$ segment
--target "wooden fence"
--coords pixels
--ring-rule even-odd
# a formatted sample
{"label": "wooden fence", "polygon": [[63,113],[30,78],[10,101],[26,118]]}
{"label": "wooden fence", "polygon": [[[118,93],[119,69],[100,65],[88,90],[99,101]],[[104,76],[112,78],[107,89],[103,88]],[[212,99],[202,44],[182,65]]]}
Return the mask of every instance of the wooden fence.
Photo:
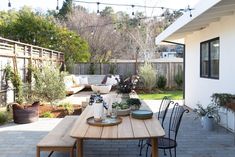
{"label": "wooden fence", "polygon": [[7,64],[11,65],[14,69],[14,70],[18,70],[18,71],[21,76],[23,81],[25,81],[27,76],[27,68],[29,64],[29,63],[34,64],[38,64],[43,62],[46,61],[54,62],[58,64],[63,64],[64,62],[64,54],[61,52],[56,51],[36,46],[15,41],[3,38],[0,37],[0,81],[1,79],[0,86],[0,106],[4,106],[6,104],[7,100],[7,96],[6,91],[7,93],[6,85],[3,77],[4,69]]}
{"label": "wooden fence", "polygon": [[[77,75],[97,74],[104,74],[102,75],[109,74],[114,74],[123,75],[124,77],[132,75],[138,73],[138,68],[144,64],[143,62],[134,63],[136,62],[116,62],[114,63],[105,64],[103,63],[83,63],[75,64],[73,69],[72,72],[73,73]],[[154,61],[156,62],[151,62],[157,74],[157,77],[161,75],[166,77],[167,81],[167,85],[166,86],[170,88],[176,86],[176,84],[174,80],[176,74],[183,71],[183,61],[165,61],[167,62],[161,61]]]}

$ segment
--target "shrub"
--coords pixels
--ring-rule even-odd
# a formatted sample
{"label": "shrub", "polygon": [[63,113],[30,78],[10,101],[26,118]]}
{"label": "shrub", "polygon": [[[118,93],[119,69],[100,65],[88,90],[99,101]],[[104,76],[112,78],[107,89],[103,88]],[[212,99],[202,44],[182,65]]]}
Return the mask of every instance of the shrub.
{"label": "shrub", "polygon": [[155,87],[156,83],[156,72],[154,68],[153,68],[151,64],[146,62],[143,66],[141,66],[139,70],[139,74],[143,82],[145,88],[149,91],[150,91]]}
{"label": "shrub", "polygon": [[46,118],[54,118],[54,114],[49,111],[48,112],[44,112],[41,117]]}
{"label": "shrub", "polygon": [[96,67],[94,63],[90,63],[89,68],[89,74],[93,75],[94,74],[95,74]]}
{"label": "shrub", "polygon": [[47,63],[43,65],[42,66],[41,68],[37,68],[34,72],[35,84],[33,89],[35,97],[42,101],[50,102],[52,105],[55,100],[64,98],[66,96],[65,89],[64,78],[65,74],[60,72],[60,71],[59,67],[57,67],[51,64]]}
{"label": "shrub", "polygon": [[0,124],[3,124],[7,122],[8,120],[8,113],[6,112],[1,111],[0,114]]}
{"label": "shrub", "polygon": [[157,87],[161,89],[165,89],[166,84],[167,80],[166,77],[161,75],[161,76],[158,77],[157,82]]}
{"label": "shrub", "polygon": [[117,72],[117,64],[115,63],[110,63],[109,66],[109,74],[116,74]]}
{"label": "shrub", "polygon": [[74,108],[72,104],[68,102],[63,102],[65,103],[61,103],[59,106],[63,107],[68,113],[68,114],[72,114],[74,112]]}
{"label": "shrub", "polygon": [[4,70],[5,76],[5,78],[4,78],[8,86],[8,81],[12,81],[11,82],[13,85],[15,89],[16,102],[20,104],[22,104],[24,100],[23,95],[23,83],[19,74],[18,71],[13,71],[12,67],[8,64],[7,65]]}
{"label": "shrub", "polygon": [[178,88],[182,88],[183,80],[183,75],[182,71],[180,71],[175,75],[174,79],[178,87]]}

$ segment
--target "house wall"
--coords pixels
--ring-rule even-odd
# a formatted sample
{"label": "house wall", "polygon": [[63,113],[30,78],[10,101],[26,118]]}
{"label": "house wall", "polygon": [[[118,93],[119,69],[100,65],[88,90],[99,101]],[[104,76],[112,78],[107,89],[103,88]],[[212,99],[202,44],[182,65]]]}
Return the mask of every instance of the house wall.
{"label": "house wall", "polygon": [[[185,38],[186,50],[185,57],[186,65],[185,69],[186,74],[185,83],[185,104],[191,108],[195,108],[197,103],[199,103],[205,106],[209,104],[211,100],[210,96],[215,92],[220,93],[224,92],[231,93],[235,94],[235,15],[230,15],[232,16],[227,16],[220,19],[220,21],[212,23],[204,29],[200,31],[195,32],[189,35]],[[200,78],[200,42],[215,38],[220,36],[220,48],[219,79]]]}

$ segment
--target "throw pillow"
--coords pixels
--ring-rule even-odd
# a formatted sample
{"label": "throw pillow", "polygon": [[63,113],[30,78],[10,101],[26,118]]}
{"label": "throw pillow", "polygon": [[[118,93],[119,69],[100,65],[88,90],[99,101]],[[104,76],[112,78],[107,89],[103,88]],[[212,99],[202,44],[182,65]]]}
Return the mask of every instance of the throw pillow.
{"label": "throw pillow", "polygon": [[80,84],[87,85],[88,83],[88,78],[86,77],[80,77]]}

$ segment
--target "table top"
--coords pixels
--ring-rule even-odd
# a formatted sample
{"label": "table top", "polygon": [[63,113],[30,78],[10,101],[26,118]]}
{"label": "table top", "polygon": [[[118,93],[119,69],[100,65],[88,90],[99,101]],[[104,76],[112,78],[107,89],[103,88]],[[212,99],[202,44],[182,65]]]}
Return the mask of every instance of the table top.
{"label": "table top", "polygon": [[[88,105],[74,124],[74,125],[70,133],[71,137],[82,139],[136,139],[153,138],[160,137],[165,135],[165,133],[160,123],[156,117],[154,116],[150,119],[143,120],[135,119],[130,116],[125,116],[121,117],[123,122],[119,124],[114,126],[93,126],[88,124],[86,120],[90,117],[93,116],[93,106]],[[146,109],[147,105],[146,104],[142,102],[142,107]]]}

